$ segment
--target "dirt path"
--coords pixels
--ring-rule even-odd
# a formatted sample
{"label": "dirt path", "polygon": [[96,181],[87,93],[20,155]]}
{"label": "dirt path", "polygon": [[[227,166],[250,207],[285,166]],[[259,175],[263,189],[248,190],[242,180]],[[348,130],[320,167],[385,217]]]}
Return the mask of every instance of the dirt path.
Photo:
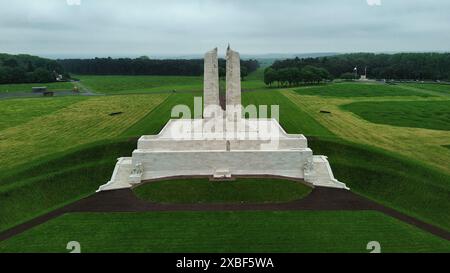
{"label": "dirt path", "polygon": [[138,199],[130,189],[110,191],[97,193],[60,209],[54,211],[15,227],[0,234],[0,241],[3,241],[66,213],[81,212],[137,212],[160,211],[277,211],[314,210],[318,211],[337,210],[373,210],[378,211],[450,241],[450,233],[442,229],[403,214],[399,212],[376,203],[349,191],[345,190],[317,187],[308,196],[303,199],[287,203],[273,204],[189,204],[185,205],[179,204],[163,204],[151,203]]}

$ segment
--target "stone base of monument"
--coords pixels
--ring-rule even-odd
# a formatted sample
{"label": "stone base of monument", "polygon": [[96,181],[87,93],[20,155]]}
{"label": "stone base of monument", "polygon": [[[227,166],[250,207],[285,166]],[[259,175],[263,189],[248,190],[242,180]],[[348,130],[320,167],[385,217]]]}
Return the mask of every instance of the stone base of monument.
{"label": "stone base of monument", "polygon": [[[155,136],[142,136],[138,142],[137,149],[132,153],[132,157],[119,158],[110,181],[106,184],[100,187],[98,191],[102,191],[129,188],[144,182],[166,178],[179,177],[208,177],[214,179],[229,179],[235,177],[256,176],[270,176],[302,180],[313,186],[348,189],[345,184],[335,179],[329,163],[326,156],[316,156],[308,146],[306,138],[302,135],[287,134],[275,119],[243,119],[238,122],[227,123],[213,122],[216,128],[212,130],[210,125],[205,119],[191,120],[181,119],[179,120],[170,120],[161,133]],[[234,127],[231,131],[229,126]]]}

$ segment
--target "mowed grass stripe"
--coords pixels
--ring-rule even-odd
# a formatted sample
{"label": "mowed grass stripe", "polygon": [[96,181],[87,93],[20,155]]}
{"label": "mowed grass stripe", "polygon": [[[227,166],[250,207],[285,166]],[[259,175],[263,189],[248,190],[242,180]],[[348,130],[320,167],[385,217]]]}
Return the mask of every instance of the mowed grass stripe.
{"label": "mowed grass stripe", "polygon": [[142,135],[154,135],[159,133],[171,118],[171,113],[174,106],[180,105],[184,105],[188,106],[191,110],[191,114],[194,115],[194,98],[197,97],[202,98],[202,93],[180,93],[178,94],[173,94],[169,95],[165,101],[155,108],[144,117],[126,130],[121,134],[122,136],[133,137],[138,137]]}
{"label": "mowed grass stripe", "polygon": [[98,252],[109,252],[192,253],[234,253],[238,252],[251,253],[279,252],[283,253],[314,252],[350,252],[369,253],[366,247],[369,241],[379,241],[382,247],[382,252],[450,252],[450,243],[423,231],[377,212],[369,211],[327,211],[291,211],[289,212],[159,212],[137,213],[87,213],[67,214],[10,239],[0,243],[0,252],[67,252],[66,245],[75,238],[81,244],[83,253]]}
{"label": "mowed grass stripe", "polygon": [[[19,165],[46,155],[63,151],[75,146],[106,139],[111,139],[118,136],[124,131],[142,118],[167,98],[168,94],[156,94],[154,95],[136,95],[95,97],[76,103],[47,115],[38,117],[18,126],[0,131],[0,150],[9,156],[0,158],[1,169]],[[122,111],[122,114],[111,116],[109,114]]]}
{"label": "mowed grass stripe", "polygon": [[41,98],[19,99],[0,100],[0,131],[10,127],[18,126],[40,116],[46,115],[69,106],[70,105],[88,99],[85,97],[67,97],[61,98],[56,97],[54,98]]}

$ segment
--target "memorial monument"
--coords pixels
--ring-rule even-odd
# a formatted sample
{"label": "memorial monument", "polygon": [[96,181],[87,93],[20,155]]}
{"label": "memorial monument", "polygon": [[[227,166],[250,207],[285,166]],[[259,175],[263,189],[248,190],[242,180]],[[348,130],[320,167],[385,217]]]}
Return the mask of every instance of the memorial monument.
{"label": "memorial monument", "polygon": [[226,105],[224,110],[220,105],[219,92],[219,74],[218,55],[217,48],[205,54],[204,69],[203,118],[191,119],[171,119],[158,135],[143,136],[138,140],[137,149],[133,151],[132,156],[119,158],[110,181],[97,190],[102,191],[129,188],[144,182],[155,180],[183,177],[207,177],[213,180],[225,180],[237,177],[274,177],[294,179],[316,186],[348,189],[345,184],[335,179],[326,156],[313,155],[313,151],[309,148],[305,136],[286,133],[275,118],[245,118],[245,113],[252,112],[256,107],[248,109],[242,106],[241,95],[240,55],[228,47],[226,57]]}

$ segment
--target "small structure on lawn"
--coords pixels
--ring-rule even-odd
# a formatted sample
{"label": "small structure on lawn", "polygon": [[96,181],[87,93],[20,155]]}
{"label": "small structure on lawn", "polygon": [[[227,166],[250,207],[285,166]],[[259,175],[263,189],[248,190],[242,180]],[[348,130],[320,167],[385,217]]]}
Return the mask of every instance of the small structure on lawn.
{"label": "small structure on lawn", "polygon": [[32,87],[32,92],[35,93],[43,93],[47,91],[47,87],[45,86],[41,87]]}

